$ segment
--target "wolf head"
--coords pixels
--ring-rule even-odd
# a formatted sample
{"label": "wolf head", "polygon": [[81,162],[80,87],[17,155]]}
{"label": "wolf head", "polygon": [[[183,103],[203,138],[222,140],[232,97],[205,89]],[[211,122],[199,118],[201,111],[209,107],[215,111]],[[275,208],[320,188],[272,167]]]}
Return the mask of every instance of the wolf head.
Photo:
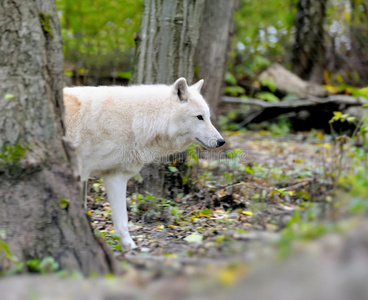
{"label": "wolf head", "polygon": [[186,143],[194,142],[208,149],[213,149],[221,146],[226,143],[223,138],[212,124],[210,118],[210,111],[208,105],[200,93],[204,80],[202,79],[192,86],[188,86],[185,78],[179,78],[171,87],[172,93],[171,100],[175,107],[175,115],[173,116],[173,128],[180,137],[186,139]]}

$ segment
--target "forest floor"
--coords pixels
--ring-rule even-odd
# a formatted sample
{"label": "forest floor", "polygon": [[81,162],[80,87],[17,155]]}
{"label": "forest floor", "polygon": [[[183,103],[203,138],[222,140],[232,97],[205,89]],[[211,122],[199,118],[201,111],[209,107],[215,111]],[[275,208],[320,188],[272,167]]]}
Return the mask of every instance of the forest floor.
{"label": "forest floor", "polygon": [[[302,257],[321,257],[329,252],[343,255],[346,236],[363,221],[351,212],[362,204],[345,200],[348,187],[340,180],[342,176],[352,172],[353,146],[345,143],[333,141],[332,137],[317,131],[277,136],[265,131],[239,131],[226,133],[226,148],[214,154],[198,149],[190,165],[191,183],[196,185],[195,191],[187,195],[178,195],[176,199],[159,199],[149,195],[127,195],[130,206],[129,214],[131,235],[138,245],[138,249],[122,253],[111,222],[110,211],[102,181],[97,180],[90,182],[91,191],[88,200],[89,213],[96,232],[108,242],[122,262],[126,273],[138,282],[150,285],[158,278],[182,278],[172,283],[174,287],[181,286],[182,290],[173,288],[173,293],[180,291],[185,294],[197,285],[212,287],[215,296],[219,287],[235,286],[250,276],[264,261],[276,263],[284,260],[299,252],[308,252]],[[314,266],[318,268],[319,263],[314,260],[306,263],[309,267]],[[299,269],[284,271],[288,278]],[[297,258],[295,265],[304,265]],[[278,273],[279,268],[275,267],[272,272]]]}
{"label": "forest floor", "polygon": [[[31,289],[37,286],[34,293],[40,297],[31,299],[46,299],[48,295],[65,299],[292,299],[367,299],[368,287],[365,282],[368,275],[368,221],[358,212],[368,204],[348,194],[351,187],[343,177],[354,171],[352,162],[355,156],[353,146],[316,131],[275,136],[265,131],[239,131],[226,133],[226,148],[215,153],[210,153],[200,149],[191,152],[190,173],[194,192],[187,195],[179,194],[176,199],[166,199],[156,198],[149,194],[128,194],[130,231],[139,248],[123,253],[114,232],[109,205],[102,180],[96,179],[89,182],[88,210],[95,233],[106,240],[121,263],[123,275],[102,279],[68,278],[56,281],[51,277],[41,279],[25,277],[21,285]],[[20,283],[18,278],[5,278],[1,284],[3,291],[16,291]],[[18,297],[8,299],[25,299],[18,288]],[[64,291],[67,283],[68,292]]]}
{"label": "forest floor", "polygon": [[[275,137],[263,132],[228,132],[226,138],[228,142],[226,150],[210,155],[205,151],[199,150],[196,155],[199,162],[191,164],[192,180],[196,186],[195,192],[187,195],[180,195],[175,199],[158,199],[149,194],[143,195],[128,195],[130,227],[130,231],[139,248],[122,255],[118,241],[115,235],[111,219],[111,212],[102,181],[91,180],[88,207],[94,229],[101,236],[105,238],[115,251],[116,255],[133,263],[149,261],[164,261],[171,258],[176,261],[191,264],[214,261],[239,260],[248,260],[255,256],[250,246],[255,241],[271,242],[280,241],[284,228],[292,221],[292,217],[299,218],[307,212],[310,221],[328,219],[338,212],[334,211],[335,183],[340,171],[347,168],[347,158],[342,158],[343,153],[331,141],[331,137],[318,133],[301,134]],[[287,251],[288,243],[278,245],[281,251]],[[349,155],[348,146],[343,151]]]}

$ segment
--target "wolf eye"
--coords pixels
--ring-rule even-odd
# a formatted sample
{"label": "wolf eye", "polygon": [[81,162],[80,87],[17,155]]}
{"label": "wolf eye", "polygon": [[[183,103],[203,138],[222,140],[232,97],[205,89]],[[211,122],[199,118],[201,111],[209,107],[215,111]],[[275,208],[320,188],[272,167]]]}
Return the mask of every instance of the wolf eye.
{"label": "wolf eye", "polygon": [[197,115],[197,118],[200,120],[204,120],[202,115]]}

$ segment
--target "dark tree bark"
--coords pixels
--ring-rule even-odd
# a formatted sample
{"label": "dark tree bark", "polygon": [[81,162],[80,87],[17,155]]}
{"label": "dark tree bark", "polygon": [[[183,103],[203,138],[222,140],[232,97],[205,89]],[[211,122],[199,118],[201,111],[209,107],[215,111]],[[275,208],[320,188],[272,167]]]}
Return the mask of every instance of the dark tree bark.
{"label": "dark tree bark", "polygon": [[[50,256],[60,263],[61,269],[76,270],[88,274],[93,271],[100,273],[115,271],[115,265],[111,253],[100,240],[94,236],[88,218],[81,205],[81,185],[76,181],[77,173],[72,161],[74,153],[67,143],[61,140],[64,132],[62,95],[63,75],[63,63],[62,44],[55,3],[51,0],[1,0],[0,5],[0,119],[0,175],[0,228],[13,254],[20,260]],[[0,255],[0,270],[4,265],[4,257]]]}
{"label": "dark tree bark", "polygon": [[324,24],[326,12],[326,8],[328,0],[299,0],[297,6],[297,10],[295,18],[295,27],[296,31],[295,36],[295,40],[292,49],[292,60],[291,58],[293,72],[303,79],[318,83],[322,83],[325,60],[324,31]]}
{"label": "dark tree bark", "polygon": [[[350,0],[351,10],[350,38],[351,48],[349,55],[347,56],[351,56],[349,65],[347,68],[347,73],[352,72],[357,73],[359,77],[359,82],[362,86],[366,86],[368,79],[368,32],[367,28],[368,20],[368,5],[367,1],[359,0]],[[357,85],[357,78],[354,78],[351,83]],[[344,81],[349,83],[349,77]],[[341,64],[337,67],[341,68]]]}
{"label": "dark tree bark", "polygon": [[227,58],[228,50],[230,45],[233,28],[233,13],[237,6],[237,0],[230,0],[226,1],[220,0],[206,0],[204,12],[202,18],[201,30],[197,50],[196,58],[198,66],[198,78],[202,78],[206,81],[201,91],[209,104],[211,111],[212,119],[217,121],[218,113],[218,109],[223,92],[224,82],[224,78],[227,67]]}
{"label": "dark tree bark", "polygon": [[[144,10],[138,35],[137,40],[136,52],[134,66],[134,70],[131,83],[138,84],[145,84],[158,83],[171,84],[180,77],[186,77],[188,84],[192,84],[194,72],[194,60],[199,36],[199,32],[205,0],[145,0],[144,5]],[[185,188],[181,174],[185,174],[185,152],[175,160],[171,158],[165,159],[166,163],[153,163],[144,167],[141,172],[143,182],[137,183],[127,188],[131,191],[136,190],[137,186],[139,192],[149,191],[155,195],[167,198],[172,198],[177,194],[183,192]],[[178,168],[180,172],[170,172],[168,168],[169,164],[173,164]]]}

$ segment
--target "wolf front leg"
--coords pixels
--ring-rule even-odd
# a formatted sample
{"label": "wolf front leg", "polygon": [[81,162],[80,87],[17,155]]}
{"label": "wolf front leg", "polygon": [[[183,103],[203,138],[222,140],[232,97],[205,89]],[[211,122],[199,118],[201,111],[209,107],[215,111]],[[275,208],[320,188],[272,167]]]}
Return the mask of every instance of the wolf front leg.
{"label": "wolf front leg", "polygon": [[120,237],[122,246],[126,250],[132,249],[137,247],[135,243],[132,239],[129,233],[128,226],[128,219],[126,199],[126,191],[127,183],[129,176],[120,173],[104,176],[104,183],[107,193],[110,204],[112,215],[113,222],[116,234]]}

